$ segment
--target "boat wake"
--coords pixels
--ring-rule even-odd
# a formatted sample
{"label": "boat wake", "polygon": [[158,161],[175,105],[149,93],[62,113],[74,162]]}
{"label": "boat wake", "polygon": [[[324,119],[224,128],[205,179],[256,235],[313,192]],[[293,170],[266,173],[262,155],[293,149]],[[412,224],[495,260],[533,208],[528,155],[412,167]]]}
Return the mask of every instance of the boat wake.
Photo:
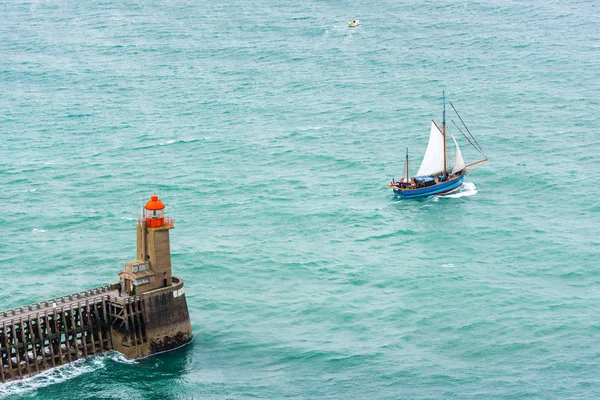
{"label": "boat wake", "polygon": [[464,197],[473,196],[478,193],[475,184],[470,182],[465,182],[459,189],[450,193],[446,195],[440,196],[436,196],[434,197],[441,198],[439,197],[448,198],[457,198]]}

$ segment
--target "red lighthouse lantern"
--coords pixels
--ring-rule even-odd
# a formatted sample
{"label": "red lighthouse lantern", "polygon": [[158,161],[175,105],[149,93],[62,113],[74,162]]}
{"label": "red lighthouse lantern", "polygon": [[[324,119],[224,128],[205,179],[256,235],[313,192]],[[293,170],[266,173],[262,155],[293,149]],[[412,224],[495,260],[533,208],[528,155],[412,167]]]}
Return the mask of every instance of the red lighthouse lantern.
{"label": "red lighthouse lantern", "polygon": [[149,228],[155,228],[163,226],[165,217],[164,212],[165,205],[159,200],[157,195],[152,195],[151,200],[147,202],[144,208],[144,216],[146,220],[146,226]]}

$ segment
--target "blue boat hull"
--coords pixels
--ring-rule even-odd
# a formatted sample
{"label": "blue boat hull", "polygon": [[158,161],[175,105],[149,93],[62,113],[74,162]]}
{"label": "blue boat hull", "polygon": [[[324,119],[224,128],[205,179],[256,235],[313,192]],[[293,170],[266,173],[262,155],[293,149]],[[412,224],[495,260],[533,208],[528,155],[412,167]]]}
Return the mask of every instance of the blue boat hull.
{"label": "blue boat hull", "polygon": [[464,179],[465,175],[464,174],[459,177],[453,180],[448,181],[444,182],[431,186],[423,188],[413,189],[407,189],[401,190],[394,188],[393,190],[395,194],[403,198],[410,198],[423,197],[433,195],[437,195],[447,193],[457,189],[463,184]]}

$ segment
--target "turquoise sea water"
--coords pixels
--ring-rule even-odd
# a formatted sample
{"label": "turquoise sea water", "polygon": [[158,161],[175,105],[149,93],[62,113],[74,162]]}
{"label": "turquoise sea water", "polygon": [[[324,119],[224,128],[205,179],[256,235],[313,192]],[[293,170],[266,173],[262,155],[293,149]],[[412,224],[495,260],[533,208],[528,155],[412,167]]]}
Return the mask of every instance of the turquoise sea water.
{"label": "turquoise sea water", "polygon": [[[0,181],[2,185],[0,310],[116,281],[123,264],[135,257],[135,226],[142,198],[158,193],[177,226],[171,233],[174,273],[184,278],[195,337],[193,344],[168,354],[132,362],[116,354],[90,359],[23,382],[0,386],[0,397],[48,399],[255,399],[596,398],[600,396],[600,213],[598,181],[600,34],[596,1],[478,2],[305,1],[287,4],[276,1],[0,1]],[[491,160],[468,175],[466,188],[455,196],[406,201],[395,199],[385,184],[403,175],[404,149],[410,147],[414,173],[426,146],[431,118],[440,119],[442,89],[458,109]],[[461,141],[467,163],[479,156]],[[360,28],[347,28],[346,21],[360,18]]]}

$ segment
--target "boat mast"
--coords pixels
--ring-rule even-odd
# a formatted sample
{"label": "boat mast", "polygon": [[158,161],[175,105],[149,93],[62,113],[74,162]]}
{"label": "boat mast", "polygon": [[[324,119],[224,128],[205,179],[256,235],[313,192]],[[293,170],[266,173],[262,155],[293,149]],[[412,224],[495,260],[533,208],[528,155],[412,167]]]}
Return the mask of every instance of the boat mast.
{"label": "boat mast", "polygon": [[409,179],[409,163],[408,150],[408,146],[406,149],[406,181],[404,182],[408,183]]}
{"label": "boat mast", "polygon": [[445,101],[445,91],[443,91],[443,113],[442,130],[444,146],[444,175],[447,176],[447,168],[446,163],[447,165],[446,152],[446,122]]}

